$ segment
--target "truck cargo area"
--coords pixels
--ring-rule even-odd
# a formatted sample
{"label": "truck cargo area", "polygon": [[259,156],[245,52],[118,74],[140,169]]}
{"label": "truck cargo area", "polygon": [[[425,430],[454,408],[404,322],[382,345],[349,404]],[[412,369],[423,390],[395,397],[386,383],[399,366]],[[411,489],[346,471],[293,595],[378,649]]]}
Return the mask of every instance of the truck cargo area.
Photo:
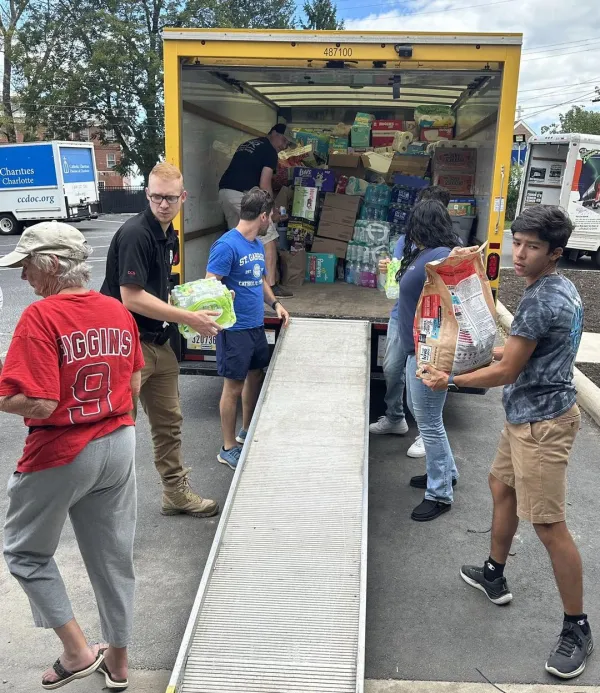
{"label": "truck cargo area", "polygon": [[[203,276],[210,246],[225,229],[218,197],[218,183],[236,149],[243,141],[267,133],[274,123],[283,120],[292,128],[334,128],[337,123],[351,124],[357,111],[367,111],[379,118],[411,120],[416,106],[438,104],[451,106],[456,114],[455,140],[468,142],[477,149],[477,170],[474,196],[477,203],[476,237],[482,241],[488,238],[489,227],[497,222],[501,209],[495,209],[491,197],[496,145],[496,131],[502,79],[502,66],[483,64],[477,67],[464,64],[461,70],[422,66],[417,69],[358,67],[350,61],[334,60],[311,65],[304,68],[276,66],[252,67],[206,66],[201,59],[189,59],[182,63],[181,92],[183,117],[181,127],[183,171],[188,197],[184,210],[185,268],[186,281]],[[424,173],[415,157],[410,157],[416,176]]]}
{"label": "truck cargo area", "polygon": [[[348,60],[305,61],[303,65],[290,66],[288,61],[273,59],[273,65],[207,64],[215,61],[189,57],[180,61],[181,134],[182,168],[188,196],[184,209],[183,230],[184,249],[183,266],[185,281],[203,277],[211,245],[226,230],[218,197],[219,182],[237,147],[246,140],[266,134],[275,122],[285,122],[293,130],[318,130],[327,133],[339,123],[351,124],[358,111],[365,111],[378,119],[413,120],[415,108],[421,105],[450,107],[456,118],[453,139],[448,144],[476,151],[477,165],[473,183],[473,217],[454,219],[464,243],[490,241],[490,234],[497,234],[488,256],[488,274],[492,280],[497,280],[501,245],[500,220],[504,209],[502,200],[493,201],[492,192],[497,154],[498,118],[503,81],[502,63],[420,64],[416,67],[407,63],[370,63]],[[285,303],[292,315],[343,318],[356,317],[386,323],[392,303],[377,291],[336,283],[292,288],[296,296]],[[401,172],[417,177],[431,175],[430,156],[405,156],[400,161]],[[316,230],[314,252],[334,253],[343,260],[348,244],[332,241]],[[214,361],[208,344],[183,343],[182,360]],[[336,176],[345,173],[351,176],[353,170],[334,169]],[[316,238],[324,249],[316,251]],[[379,340],[374,340],[373,349],[379,349]],[[197,362],[192,372],[201,372]],[[373,364],[382,360],[374,355]]]}

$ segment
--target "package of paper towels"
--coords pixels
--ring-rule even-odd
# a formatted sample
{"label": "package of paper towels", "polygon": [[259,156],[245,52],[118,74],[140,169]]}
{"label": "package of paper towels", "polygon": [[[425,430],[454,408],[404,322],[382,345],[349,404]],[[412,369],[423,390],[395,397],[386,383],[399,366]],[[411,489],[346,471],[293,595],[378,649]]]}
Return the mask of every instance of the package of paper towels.
{"label": "package of paper towels", "polygon": [[[196,280],[175,286],[171,292],[172,304],[185,310],[193,311],[208,310],[215,311],[219,314],[213,318],[224,330],[230,328],[237,322],[233,304],[232,294],[221,282],[214,278]],[[186,339],[198,334],[187,325],[178,324],[179,331]]]}
{"label": "package of paper towels", "polygon": [[412,133],[408,132],[397,131],[394,136],[394,139],[392,147],[394,151],[402,153],[406,153],[409,145],[413,142],[414,137],[413,137]]}

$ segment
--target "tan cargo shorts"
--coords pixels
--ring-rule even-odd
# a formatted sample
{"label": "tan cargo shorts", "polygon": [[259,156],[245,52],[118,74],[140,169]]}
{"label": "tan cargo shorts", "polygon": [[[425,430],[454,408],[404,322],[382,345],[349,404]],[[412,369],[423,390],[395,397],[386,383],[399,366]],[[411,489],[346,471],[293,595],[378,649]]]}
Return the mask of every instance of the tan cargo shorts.
{"label": "tan cargo shorts", "polygon": [[581,418],[579,408],[575,404],[568,412],[554,419],[516,425],[507,422],[502,432],[497,454],[490,472],[495,478],[515,489],[517,498],[517,514],[519,518],[535,524],[546,524],[564,521],[566,516],[566,473],[569,454],[580,426]]}
{"label": "tan cargo shorts", "polygon": [[[227,189],[221,189],[219,192],[219,201],[226,219],[228,230],[235,228],[240,220],[240,210],[243,193],[235,190]],[[279,235],[275,224],[271,223],[268,230],[264,236],[259,236],[259,240],[264,244],[279,239]]]}

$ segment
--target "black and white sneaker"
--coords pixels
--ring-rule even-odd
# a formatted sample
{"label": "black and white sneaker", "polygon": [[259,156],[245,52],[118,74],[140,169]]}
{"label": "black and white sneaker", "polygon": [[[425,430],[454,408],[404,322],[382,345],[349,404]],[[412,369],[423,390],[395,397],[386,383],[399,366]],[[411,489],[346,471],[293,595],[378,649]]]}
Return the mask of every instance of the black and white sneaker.
{"label": "black and white sneaker", "polygon": [[502,605],[509,603],[513,598],[512,594],[508,588],[506,579],[504,576],[491,581],[486,580],[483,567],[465,565],[461,567],[460,574],[463,580],[468,584],[485,593],[489,600],[495,604]]}
{"label": "black and white sneaker", "polygon": [[555,676],[564,679],[570,679],[578,676],[585,670],[587,658],[593,651],[593,641],[590,626],[584,621],[573,623],[564,620],[563,627],[556,645],[553,649],[545,665],[546,671]]}

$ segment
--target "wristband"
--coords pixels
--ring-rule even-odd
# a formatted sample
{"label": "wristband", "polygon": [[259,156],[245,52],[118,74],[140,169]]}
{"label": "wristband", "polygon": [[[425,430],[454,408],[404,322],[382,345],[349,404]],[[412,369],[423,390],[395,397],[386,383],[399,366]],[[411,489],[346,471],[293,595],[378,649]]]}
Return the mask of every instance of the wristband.
{"label": "wristband", "polygon": [[271,304],[271,307],[274,311],[277,304],[280,304],[280,301],[276,300]]}
{"label": "wristband", "polygon": [[459,387],[454,383],[454,375],[450,375],[448,379],[448,390],[453,392],[457,392],[459,391]]}

